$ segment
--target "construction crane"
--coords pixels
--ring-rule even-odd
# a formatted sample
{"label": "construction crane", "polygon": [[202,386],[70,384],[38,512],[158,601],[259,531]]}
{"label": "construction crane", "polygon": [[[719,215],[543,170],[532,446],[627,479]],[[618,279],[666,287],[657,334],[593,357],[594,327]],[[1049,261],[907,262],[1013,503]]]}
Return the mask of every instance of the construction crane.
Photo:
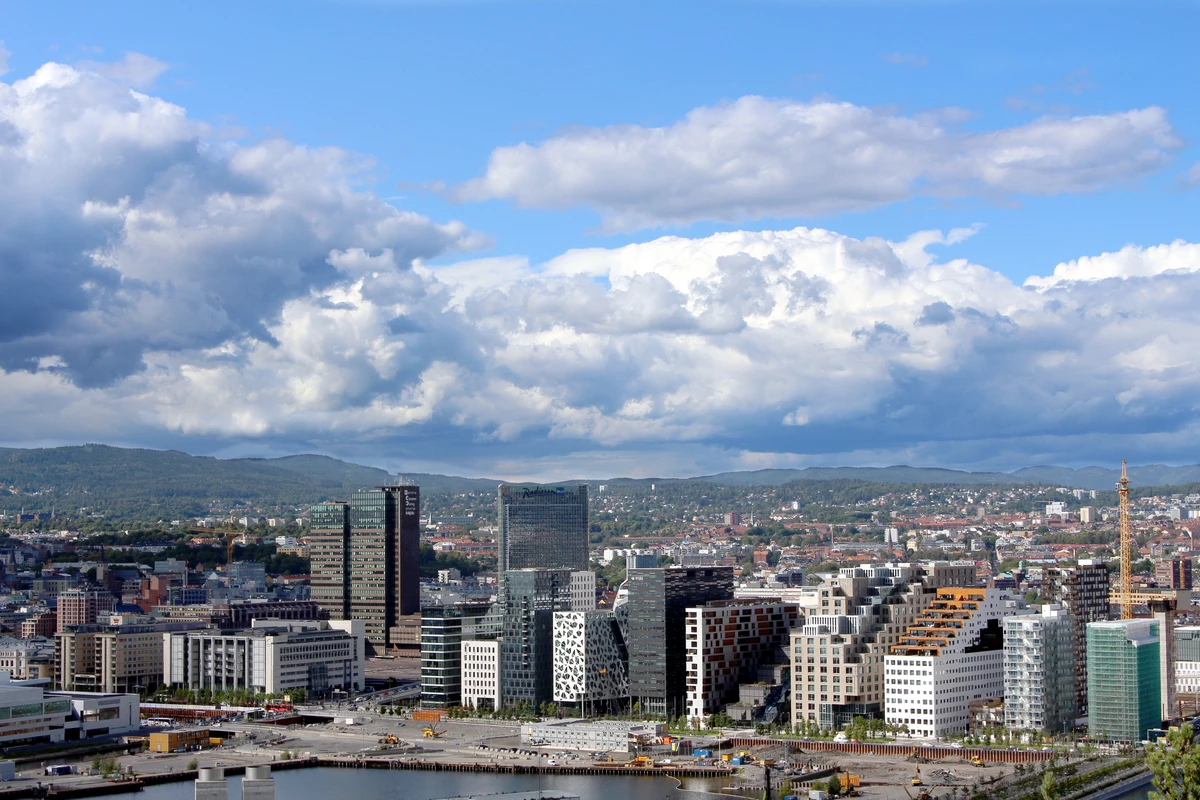
{"label": "construction crane", "polygon": [[1119,495],[1120,557],[1120,583],[1118,599],[1122,619],[1134,619],[1134,600],[1132,571],[1133,559],[1133,539],[1130,519],[1129,496],[1129,480],[1127,476],[1126,462],[1122,459],[1122,469],[1121,478],[1117,486]]}

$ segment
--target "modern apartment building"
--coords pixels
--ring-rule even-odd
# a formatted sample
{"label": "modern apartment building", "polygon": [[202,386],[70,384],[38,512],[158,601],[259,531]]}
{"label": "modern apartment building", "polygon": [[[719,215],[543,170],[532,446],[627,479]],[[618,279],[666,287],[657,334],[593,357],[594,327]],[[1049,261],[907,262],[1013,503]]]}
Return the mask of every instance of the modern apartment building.
{"label": "modern apartment building", "polygon": [[773,662],[777,651],[788,646],[790,632],[799,619],[799,605],[779,601],[744,599],[714,601],[686,609],[685,634],[686,658],[686,717],[695,724],[705,722],[711,714],[722,711],[727,703],[737,699],[739,684],[756,680],[759,664]]}
{"label": "modern apartment building", "polygon": [[500,616],[490,614],[493,605],[487,602],[462,602],[426,606],[421,609],[421,707],[426,708],[450,708],[461,704],[462,658],[462,646],[464,642],[476,639],[495,639],[499,634]]}
{"label": "modern apartment building", "polygon": [[686,632],[687,609],[713,601],[733,598],[734,576],[732,567],[668,567],[630,570],[613,606],[629,653],[629,690],[632,702],[640,704],[641,711],[674,717],[683,715],[686,710],[687,667]]}
{"label": "modern apartment building", "polygon": [[86,589],[68,589],[59,593],[57,600],[57,632],[61,632],[69,626],[95,625],[114,610],[114,596],[106,590]]}
{"label": "modern apartment building", "polygon": [[306,622],[258,620],[251,629],[183,631],[159,634],[163,668],[162,679],[165,684],[197,690],[245,690],[267,694],[287,693],[302,690],[310,697],[325,696],[334,689],[356,692],[364,687],[363,663],[365,658],[364,625],[359,621]]}
{"label": "modern apartment building", "polygon": [[1092,560],[1080,560],[1075,568],[1048,568],[1044,574],[1044,593],[1048,602],[1060,605],[1073,616],[1075,631],[1076,697],[1078,715],[1087,714],[1088,700],[1087,645],[1087,626],[1093,622],[1108,620],[1110,615],[1110,578],[1108,566],[1103,562]]}
{"label": "modern apartment building", "polygon": [[498,487],[497,514],[499,531],[497,572],[501,574],[510,569],[540,568],[585,571],[589,568],[588,543],[588,494],[586,485],[553,487],[502,485]]}
{"label": "modern apartment building", "polygon": [[880,718],[884,716],[884,657],[920,612],[933,600],[937,586],[972,585],[976,582],[974,563],[935,562],[922,564],[890,563],[842,569],[816,586],[784,590],[786,599],[798,602],[805,618],[803,626],[793,629],[791,639],[792,666],[791,720],[814,723],[825,729],[841,728],[856,716]]}
{"label": "modern apartment building", "polygon": [[1073,617],[1061,606],[1045,604],[1039,614],[1007,617],[1004,622],[1004,726],[1011,730],[1042,731],[1057,734],[1071,731],[1078,711],[1075,690],[1075,634]]}
{"label": "modern apartment building", "polygon": [[1150,730],[1159,728],[1161,724],[1160,649],[1160,624],[1151,618],[1095,622],[1087,625],[1088,698],[1089,735],[1097,739],[1138,742],[1146,739]]}
{"label": "modern apartment building", "polygon": [[577,706],[586,715],[592,715],[628,697],[628,653],[614,613],[609,610],[555,612],[553,616],[553,701]]}
{"label": "modern apartment building", "polygon": [[486,640],[463,641],[461,647],[461,704],[465,707],[483,710],[495,710],[501,706],[500,687],[500,639]]}
{"label": "modern apartment building", "polygon": [[348,619],[363,620],[368,647],[378,651],[390,644],[390,632],[400,617],[418,614],[420,609],[419,564],[420,509],[419,488],[415,486],[382,486],[374,489],[354,492],[349,503],[323,503],[310,507],[310,552],[312,575],[312,597],[328,613],[331,620]]}
{"label": "modern apartment building", "polygon": [[885,719],[889,723],[905,726],[910,735],[922,738],[936,738],[948,732],[967,732],[970,719],[969,705],[973,702],[1004,697],[1003,620],[1019,611],[1020,602],[1004,590],[973,588],[940,588],[928,607],[920,613],[885,658]]}
{"label": "modern apartment building", "polygon": [[522,704],[535,708],[553,699],[553,616],[555,612],[571,611],[571,569],[509,569],[502,574],[504,605],[500,653],[501,703],[506,706]]}

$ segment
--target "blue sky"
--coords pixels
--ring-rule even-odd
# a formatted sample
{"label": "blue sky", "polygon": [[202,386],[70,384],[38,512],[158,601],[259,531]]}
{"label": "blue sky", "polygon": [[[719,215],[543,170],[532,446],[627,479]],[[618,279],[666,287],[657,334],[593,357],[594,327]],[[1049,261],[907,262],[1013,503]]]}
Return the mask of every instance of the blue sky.
{"label": "blue sky", "polygon": [[[0,365],[16,398],[0,438],[14,445],[96,440],[222,453],[321,452],[412,469],[394,450],[418,449],[425,469],[538,476],[567,472],[674,474],[747,466],[911,462],[1006,469],[1046,460],[1079,465],[1129,452],[1146,461],[1187,461],[1195,440],[1193,330],[1186,311],[1198,255],[1154,247],[1200,241],[1200,110],[1195,100],[1197,5],[1177,3],[456,2],[0,3],[0,31],[11,85],[55,61],[96,82],[71,93],[83,131],[88,109],[117,112],[131,89],[181,108],[191,126],[168,135],[199,154],[176,163],[230,170],[230,175],[188,195],[200,210],[243,173],[235,155],[278,140],[295,149],[272,169],[422,215],[419,232],[360,234],[351,217],[364,212],[379,226],[387,211],[337,206],[346,226],[331,234],[300,200],[302,180],[274,200],[296,203],[311,249],[272,226],[243,251],[150,252],[124,229],[90,230],[60,253],[29,237],[55,219],[29,203],[42,185],[87,204],[138,197],[169,171],[151,136],[98,152],[71,176],[49,178],[32,154],[20,161],[29,185],[7,199],[29,215],[0,244],[0,288],[27,293],[66,281],[82,293],[56,312],[0,327]],[[844,292],[842,310],[778,311],[797,274],[761,265],[814,264],[829,253],[814,237],[763,244],[761,233],[802,227],[832,231],[857,254],[801,271],[822,301]],[[390,248],[397,276],[422,275],[423,309],[371,297],[353,250],[373,258]],[[322,347],[370,366],[319,391],[295,388],[320,361],[312,352],[278,361],[296,343],[343,324]],[[195,384],[281,384],[291,393],[228,412],[188,408]],[[100,309],[130,308],[132,287],[150,287],[163,323],[133,332],[126,321],[89,329]],[[736,310],[739,326],[702,321],[716,297],[687,287],[767,287]],[[296,261],[286,274],[254,273],[242,309],[219,278],[223,258],[242,265]],[[885,292],[842,269],[886,256],[916,271]],[[774,329],[778,348],[825,337],[811,374],[774,386],[805,369],[749,334]],[[609,292],[591,305],[615,304],[602,323],[555,315],[587,282]],[[811,131],[783,146],[773,132],[810,113],[846,144],[831,144]],[[740,385],[771,384],[746,398],[702,388],[706,359]],[[372,159],[371,170],[297,162],[328,147]],[[209,328],[158,308],[186,283]],[[384,322],[385,333],[313,316],[340,305]],[[1015,394],[1006,402],[968,400],[969,412],[930,411],[958,392]],[[141,189],[94,164],[132,164],[148,153]],[[538,354],[554,344],[589,367],[557,370]],[[89,278],[66,268],[121,239]],[[998,166],[1042,146],[1054,152],[1001,175]],[[947,280],[944,267],[958,258],[985,271]],[[1180,299],[1179,319],[1155,305],[1165,292]],[[684,254],[656,241],[665,235],[696,243]],[[676,302],[692,314],[686,326],[664,309]],[[877,238],[897,244],[899,256],[872,251]],[[945,338],[929,338],[942,303]],[[1048,282],[1057,265],[1094,257]],[[47,406],[71,425],[37,420]],[[877,302],[855,309],[849,299],[876,294]],[[761,266],[726,266],[747,253]],[[883,311],[909,304],[903,323]],[[62,98],[68,78],[45,84]],[[825,376],[840,389],[814,391]],[[12,111],[15,127],[36,125]]]}

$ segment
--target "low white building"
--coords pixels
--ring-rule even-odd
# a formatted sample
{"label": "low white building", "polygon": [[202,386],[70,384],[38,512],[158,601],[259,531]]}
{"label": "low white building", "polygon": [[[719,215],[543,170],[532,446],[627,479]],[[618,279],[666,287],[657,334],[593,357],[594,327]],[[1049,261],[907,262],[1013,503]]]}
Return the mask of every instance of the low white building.
{"label": "low white building", "polygon": [[464,707],[494,710],[500,708],[500,639],[492,640],[464,640],[461,644],[461,686],[460,690],[461,702]]}
{"label": "low white building", "polygon": [[15,682],[0,674],[0,746],[63,742],[103,735],[131,733],[140,729],[139,697],[133,694],[114,694],[63,692],[47,692],[39,681]]}
{"label": "low white building", "polygon": [[637,747],[658,743],[667,732],[666,724],[660,723],[605,721],[588,721],[567,719],[523,724],[520,733],[522,743],[528,745],[591,751],[617,751],[628,752]]}
{"label": "low white building", "polygon": [[163,635],[164,683],[195,689],[245,689],[268,694],[302,690],[311,695],[334,689],[357,691],[363,689],[365,652],[364,623],[360,620],[328,621],[290,621],[264,619],[253,621],[253,628],[230,631],[206,630],[167,633]]}
{"label": "low white building", "polygon": [[935,598],[915,619],[884,659],[885,693],[885,718],[888,723],[906,726],[910,736],[934,739],[948,732],[966,732],[969,724],[969,703],[979,700],[1001,698],[1004,694],[1003,620],[1022,610],[1022,602],[1002,590],[977,588],[939,588]]}

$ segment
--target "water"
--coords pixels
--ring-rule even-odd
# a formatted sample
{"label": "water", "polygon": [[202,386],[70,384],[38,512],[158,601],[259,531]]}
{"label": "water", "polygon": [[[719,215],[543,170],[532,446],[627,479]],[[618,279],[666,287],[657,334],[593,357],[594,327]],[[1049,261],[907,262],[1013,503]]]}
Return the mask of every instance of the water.
{"label": "water", "polygon": [[[700,793],[706,788],[714,790],[720,787],[702,780],[685,780],[685,786],[696,791],[677,791],[675,780],[662,777],[501,775],[478,773],[323,768],[305,768],[274,773],[277,800],[326,800],[352,796],[354,800],[431,800],[477,794],[555,789],[579,795],[584,800],[713,800],[712,796]],[[195,786],[191,781],[150,787],[141,792],[117,795],[113,797],[143,800],[193,800]],[[240,776],[230,776],[229,800],[241,800]]]}

